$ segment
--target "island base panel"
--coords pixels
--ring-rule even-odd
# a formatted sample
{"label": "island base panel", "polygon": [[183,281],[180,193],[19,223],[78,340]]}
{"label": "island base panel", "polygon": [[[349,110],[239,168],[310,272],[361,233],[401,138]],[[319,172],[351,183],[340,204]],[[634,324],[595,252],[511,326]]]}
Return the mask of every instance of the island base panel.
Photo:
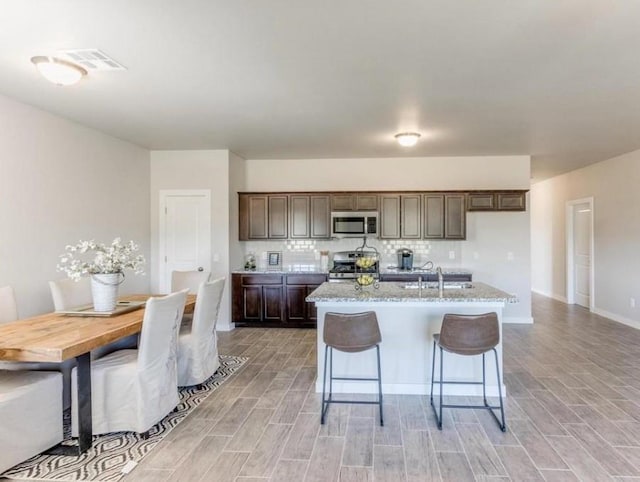
{"label": "island base panel", "polygon": [[[325,312],[356,313],[366,311],[376,311],[382,336],[381,350],[382,386],[383,393],[394,394],[430,394],[431,367],[433,352],[433,333],[439,333],[444,313],[469,314],[478,314],[495,311],[498,315],[502,331],[502,303],[392,303],[319,302],[317,338],[318,343],[316,392],[321,392],[324,361],[323,324]],[[334,350],[334,376],[363,377],[373,377],[377,375],[375,349],[359,353],[344,353]],[[444,352],[444,379],[456,381],[482,381],[482,355],[467,357]],[[334,381],[333,393],[378,393],[377,383],[372,382],[346,382]],[[487,396],[498,397],[498,390],[494,355],[490,352],[485,356],[487,388]],[[482,396],[482,385],[449,385],[444,387],[444,395]],[[496,347],[502,377],[502,344]],[[436,348],[436,380],[439,372],[439,349]],[[434,387],[434,395],[440,393],[437,383]],[[506,396],[506,389],[502,383],[502,394]]]}

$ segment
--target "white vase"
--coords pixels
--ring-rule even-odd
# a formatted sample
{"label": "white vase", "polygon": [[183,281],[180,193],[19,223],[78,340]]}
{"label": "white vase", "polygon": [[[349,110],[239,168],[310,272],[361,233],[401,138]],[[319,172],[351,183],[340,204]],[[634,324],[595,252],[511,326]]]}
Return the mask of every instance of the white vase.
{"label": "white vase", "polygon": [[92,274],[91,277],[92,297],[93,297],[94,310],[98,312],[105,312],[114,310],[117,304],[118,288],[124,279],[120,280],[121,273],[111,273],[107,274]]}

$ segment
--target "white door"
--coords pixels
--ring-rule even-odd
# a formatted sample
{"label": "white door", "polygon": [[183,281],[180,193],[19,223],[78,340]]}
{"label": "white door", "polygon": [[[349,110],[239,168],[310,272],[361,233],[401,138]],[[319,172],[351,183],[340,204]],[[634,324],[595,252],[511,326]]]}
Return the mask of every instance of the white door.
{"label": "white door", "polygon": [[589,203],[581,203],[573,205],[573,255],[574,277],[574,297],[575,303],[588,308],[590,307],[590,293],[591,253],[592,211]]}
{"label": "white door", "polygon": [[171,291],[171,273],[175,270],[211,270],[211,219],[210,190],[194,190],[182,191],[160,191],[160,240],[159,244],[160,266],[160,289],[164,294]]}

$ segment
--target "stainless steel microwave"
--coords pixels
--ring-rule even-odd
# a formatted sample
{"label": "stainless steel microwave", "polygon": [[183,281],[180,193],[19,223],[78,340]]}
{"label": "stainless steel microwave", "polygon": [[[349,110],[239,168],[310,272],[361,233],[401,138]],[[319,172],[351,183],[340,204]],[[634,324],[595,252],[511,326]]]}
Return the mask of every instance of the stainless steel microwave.
{"label": "stainless steel microwave", "polygon": [[363,236],[378,237],[378,212],[331,212],[331,233],[332,237],[359,237]]}

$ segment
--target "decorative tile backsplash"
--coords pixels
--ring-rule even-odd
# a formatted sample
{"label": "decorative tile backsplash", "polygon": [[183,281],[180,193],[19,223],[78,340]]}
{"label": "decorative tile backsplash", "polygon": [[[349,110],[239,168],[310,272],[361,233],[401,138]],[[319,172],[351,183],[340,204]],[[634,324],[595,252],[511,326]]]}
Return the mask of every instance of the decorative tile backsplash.
{"label": "decorative tile backsplash", "polygon": [[[259,268],[266,266],[267,251],[281,251],[283,255],[283,266],[319,266],[320,260],[320,251],[330,251],[329,260],[334,252],[354,250],[362,245],[362,238],[345,238],[333,240],[292,240],[248,241],[243,243],[245,256],[250,253],[255,255]],[[380,252],[383,267],[397,264],[397,249],[408,248],[414,252],[414,266],[420,266],[431,260],[436,265],[452,267],[459,264],[462,242],[458,241],[400,240],[384,240],[367,238],[367,244],[374,247]],[[450,252],[454,253],[455,259],[450,259]]]}

